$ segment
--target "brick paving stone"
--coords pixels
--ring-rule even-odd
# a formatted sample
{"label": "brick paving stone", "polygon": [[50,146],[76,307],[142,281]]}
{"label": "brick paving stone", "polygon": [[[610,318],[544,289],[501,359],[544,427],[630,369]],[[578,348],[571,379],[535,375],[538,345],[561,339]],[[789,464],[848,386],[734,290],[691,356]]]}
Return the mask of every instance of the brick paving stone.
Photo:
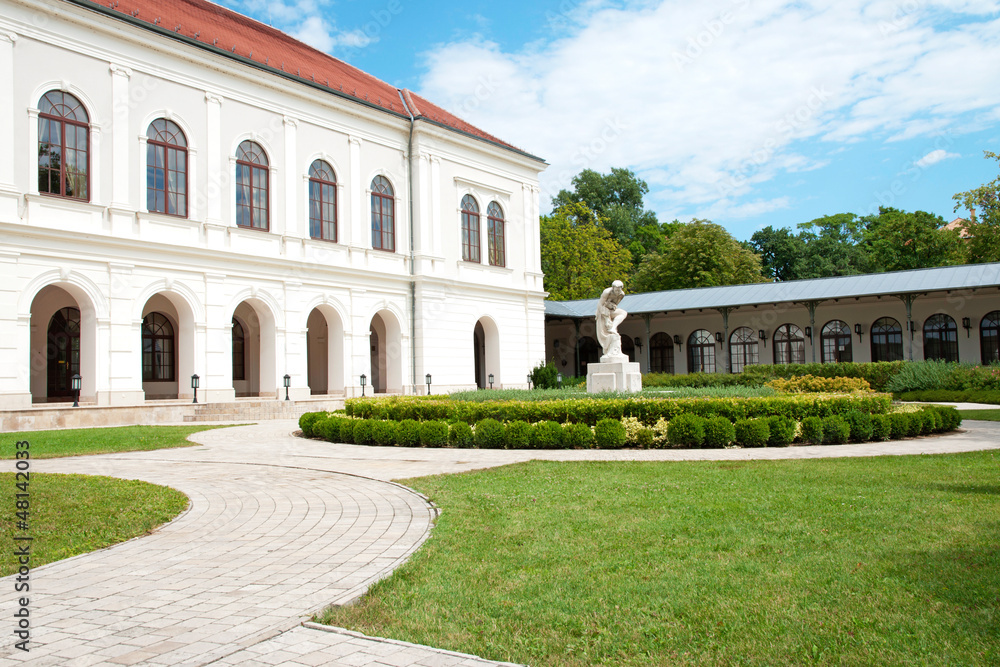
{"label": "brick paving stone", "polygon": [[[178,518],[147,536],[32,570],[32,651],[28,655],[8,645],[0,649],[0,665],[83,667],[94,665],[249,665],[276,666],[355,665],[359,667],[488,667],[505,663],[300,623],[330,603],[348,603],[403,562],[424,542],[437,512],[424,497],[391,481],[424,475],[461,472],[534,459],[623,461],[788,459],[942,453],[1000,448],[1000,424],[967,420],[961,433],[896,442],[854,445],[733,450],[482,450],[377,448],[314,441],[293,437],[297,423],[287,420],[202,432],[192,436],[198,447],[36,461],[32,469],[38,472],[101,474],[168,485],[188,494],[190,505]],[[11,618],[16,600],[7,595],[0,599],[0,617]]]}

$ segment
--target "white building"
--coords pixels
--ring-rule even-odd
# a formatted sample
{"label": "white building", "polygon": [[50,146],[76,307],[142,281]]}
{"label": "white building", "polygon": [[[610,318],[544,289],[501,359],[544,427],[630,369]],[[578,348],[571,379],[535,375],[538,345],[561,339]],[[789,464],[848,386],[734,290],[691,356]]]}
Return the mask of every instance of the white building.
{"label": "white building", "polygon": [[85,0],[0,1],[0,407],[15,408],[68,397],[72,375],[82,376],[81,401],[122,406],[156,398],[191,398],[191,375],[200,375],[199,400],[226,401],[238,396],[283,396],[283,376],[289,375],[292,398],[318,394],[359,394],[363,374],[371,391],[424,392],[425,374],[432,374],[434,390],[481,386],[492,373],[496,386],[519,386],[544,354],[544,309],[539,247],[538,176],[545,162],[480,131],[411,92],[395,88],[270,28],[203,0],[124,0],[96,3]]}

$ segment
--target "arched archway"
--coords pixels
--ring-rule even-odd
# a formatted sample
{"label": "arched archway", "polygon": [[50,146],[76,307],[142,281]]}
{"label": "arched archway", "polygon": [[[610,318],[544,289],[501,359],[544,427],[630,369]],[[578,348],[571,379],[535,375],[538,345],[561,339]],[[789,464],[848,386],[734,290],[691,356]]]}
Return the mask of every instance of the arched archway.
{"label": "arched archway", "polygon": [[[233,323],[232,349],[233,353],[233,387],[237,397],[276,397],[279,385],[276,373],[276,328],[274,316],[270,308],[261,299],[248,299],[241,302],[235,309],[232,317]],[[238,334],[242,334],[242,355],[240,355]]]}
{"label": "arched archway", "polygon": [[499,335],[498,329],[494,321],[488,317],[482,317],[476,323],[473,330],[475,382],[478,388],[485,388],[489,386],[489,374],[494,375],[494,387],[501,385],[501,374]]}
{"label": "arched archway", "polygon": [[49,284],[39,290],[31,302],[30,337],[30,389],[33,402],[54,402],[72,400],[74,396],[70,383],[73,375],[80,374],[82,383],[80,399],[86,402],[96,400],[98,381],[96,312],[93,304],[82,289],[71,283]]}
{"label": "arched archway", "polygon": [[343,392],[345,387],[344,340],[344,328],[340,317],[333,307],[321,304],[311,311],[307,320],[307,364],[308,368],[307,381],[312,394],[326,394]]}
{"label": "arched archway", "polygon": [[601,348],[597,341],[593,337],[585,336],[579,340],[578,347],[578,357],[579,361],[578,376],[586,376],[589,363],[598,363],[601,355]]}
{"label": "arched archway", "polygon": [[195,372],[194,314],[188,302],[176,293],[158,292],[150,297],[142,307],[142,323],[140,328],[142,385],[146,400],[189,398],[192,393],[189,379]]}
{"label": "arched archway", "polygon": [[384,309],[377,312],[372,318],[370,325],[370,341],[371,385],[374,393],[402,393],[402,372],[404,365],[403,360],[401,327],[397,318],[391,311]]}

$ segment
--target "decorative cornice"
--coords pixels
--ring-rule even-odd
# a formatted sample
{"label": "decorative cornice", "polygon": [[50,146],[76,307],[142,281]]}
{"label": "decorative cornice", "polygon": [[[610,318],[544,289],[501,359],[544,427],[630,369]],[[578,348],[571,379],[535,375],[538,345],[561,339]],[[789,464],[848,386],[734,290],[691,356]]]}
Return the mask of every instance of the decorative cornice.
{"label": "decorative cornice", "polygon": [[118,65],[111,63],[109,66],[109,71],[114,75],[122,76],[126,78],[130,78],[132,74],[132,70],[130,68]]}
{"label": "decorative cornice", "polygon": [[221,106],[224,98],[219,94],[211,92],[205,92],[205,98],[208,103],[212,103],[217,104]]}

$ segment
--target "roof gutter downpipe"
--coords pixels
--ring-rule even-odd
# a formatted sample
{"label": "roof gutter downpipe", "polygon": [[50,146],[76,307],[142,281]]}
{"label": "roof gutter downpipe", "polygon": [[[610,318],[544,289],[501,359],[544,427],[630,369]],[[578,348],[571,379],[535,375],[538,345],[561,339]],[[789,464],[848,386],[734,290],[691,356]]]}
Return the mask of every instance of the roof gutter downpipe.
{"label": "roof gutter downpipe", "polygon": [[408,203],[409,235],[409,269],[411,277],[410,284],[411,373],[411,383],[412,391],[416,392],[417,382],[417,367],[416,356],[417,352],[416,327],[416,305],[415,270],[414,213],[413,177],[413,169],[412,165],[415,119],[406,102],[402,90],[397,90],[404,109],[409,117],[410,123],[406,165],[407,175]]}

